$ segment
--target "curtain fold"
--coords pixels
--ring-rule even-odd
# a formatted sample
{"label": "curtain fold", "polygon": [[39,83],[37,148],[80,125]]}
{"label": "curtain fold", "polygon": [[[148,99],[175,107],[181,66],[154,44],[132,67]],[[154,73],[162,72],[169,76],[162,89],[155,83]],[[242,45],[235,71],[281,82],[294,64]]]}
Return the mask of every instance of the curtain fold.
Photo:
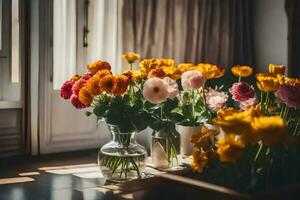
{"label": "curtain fold", "polygon": [[252,20],[252,0],[184,0],[123,0],[122,14],[123,36],[123,52],[134,51],[138,52],[144,57],[170,57],[175,59],[177,63],[184,62],[191,62],[195,63],[206,62],[226,66],[230,66],[236,64],[253,64]]}
{"label": "curtain fold", "polygon": [[87,49],[87,63],[90,63],[100,59],[108,61],[113,67],[113,72],[117,73],[122,71],[121,58],[121,44],[120,40],[121,28],[120,22],[121,22],[119,13],[120,9],[119,7],[121,1],[115,0],[90,0],[89,9],[89,28],[88,41],[91,41]]}

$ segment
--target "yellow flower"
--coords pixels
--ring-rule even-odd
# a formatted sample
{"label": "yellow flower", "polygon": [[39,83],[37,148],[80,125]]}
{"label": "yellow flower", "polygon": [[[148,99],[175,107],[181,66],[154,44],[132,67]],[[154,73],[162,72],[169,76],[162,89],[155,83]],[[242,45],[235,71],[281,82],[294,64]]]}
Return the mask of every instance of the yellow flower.
{"label": "yellow flower", "polygon": [[237,77],[246,77],[250,76],[253,72],[253,69],[252,68],[248,66],[244,66],[236,65],[237,66],[233,66],[231,69],[232,74]]}
{"label": "yellow flower", "polygon": [[115,82],[112,89],[112,93],[115,95],[121,95],[125,93],[128,87],[129,83],[129,79],[124,75],[116,75],[114,79],[114,83]]}
{"label": "yellow flower", "polygon": [[293,84],[299,86],[300,86],[300,79],[298,78],[284,77],[283,82],[279,83],[282,84]]}
{"label": "yellow flower", "polygon": [[283,119],[279,116],[261,116],[263,117],[254,118],[251,124],[253,128],[253,130],[257,132],[257,133],[260,137],[263,143],[269,146],[274,144],[283,143],[285,142],[288,136],[288,130]]}
{"label": "yellow flower", "polygon": [[98,72],[100,70],[111,70],[111,67],[109,63],[105,61],[103,61],[99,60],[95,62],[88,65],[87,68],[89,72],[94,73]]}
{"label": "yellow flower", "polygon": [[191,164],[193,171],[200,173],[203,172],[204,169],[208,162],[208,158],[206,152],[204,152],[199,150],[192,152],[192,162]]}
{"label": "yellow flower", "polygon": [[113,75],[107,75],[101,79],[99,84],[100,88],[101,91],[105,91],[106,93],[113,94],[113,91],[116,83],[115,78]]}
{"label": "yellow flower", "polygon": [[94,99],[93,95],[91,95],[88,91],[86,87],[82,87],[79,92],[78,99],[79,97],[80,102],[81,102],[87,106],[89,106],[93,101],[93,97]]}
{"label": "yellow flower", "polygon": [[206,78],[207,79],[212,79],[219,78],[223,76],[224,76],[225,70],[226,69],[220,66],[208,64],[201,63],[197,65],[196,69],[200,71]]}
{"label": "yellow flower", "polygon": [[218,143],[217,154],[218,154],[221,161],[224,162],[229,162],[234,163],[241,157],[243,149],[244,149],[246,145],[240,140],[238,136],[231,134],[227,135],[226,135],[224,139],[218,140],[217,145]]}
{"label": "yellow flower", "polygon": [[99,87],[100,78],[98,76],[94,76],[92,77],[88,80],[86,84],[86,88],[89,93],[94,96],[96,96],[100,94],[101,94],[100,85]]}
{"label": "yellow flower", "polygon": [[286,67],[282,65],[279,65],[269,64],[269,73],[270,73],[275,75],[280,74],[284,75],[285,73],[285,71]]}
{"label": "yellow flower", "polygon": [[142,73],[138,70],[127,70],[122,73],[122,74],[126,76],[129,80],[129,82],[133,81],[137,81],[143,78],[143,77]]}
{"label": "yellow flower", "polygon": [[280,86],[278,78],[271,75],[261,73],[257,73],[259,74],[256,74],[257,83],[257,87],[263,92],[273,92],[277,90],[278,90],[279,86]]}
{"label": "yellow flower", "polygon": [[150,70],[150,71],[147,76],[147,80],[148,79],[155,77],[162,78],[166,77],[166,74],[163,69],[154,69]]}
{"label": "yellow flower", "polygon": [[140,57],[140,55],[136,53],[132,52],[125,54],[122,55],[122,59],[130,63],[132,63],[139,59]]}
{"label": "yellow flower", "polygon": [[199,149],[200,149],[208,145],[209,145],[210,139],[215,136],[219,134],[219,131],[215,130],[209,129],[205,126],[202,126],[200,133],[194,134],[191,137],[191,143],[192,143]]}
{"label": "yellow flower", "polygon": [[79,74],[74,74],[71,79],[71,80],[75,81],[79,80],[82,76],[78,75]]}
{"label": "yellow flower", "polygon": [[181,78],[182,74],[187,71],[194,70],[195,68],[194,64],[190,63],[182,63],[178,65],[174,70],[172,75],[172,79],[176,80]]}
{"label": "yellow flower", "polygon": [[143,76],[147,77],[148,73],[153,69],[163,69],[167,67],[174,66],[174,60],[172,59],[167,59],[161,58],[163,59],[146,59],[142,60],[139,64],[141,72],[143,75]]}
{"label": "yellow flower", "polygon": [[222,127],[223,130],[227,133],[231,133],[239,135],[246,134],[251,131],[251,126],[250,124],[254,117],[256,117],[260,115],[260,111],[254,108],[250,108],[244,111],[238,111],[231,108],[226,108],[228,109],[219,109],[217,118],[213,119],[213,123]]}
{"label": "yellow flower", "polygon": [[174,66],[165,66],[163,69],[164,73],[165,71],[166,76],[167,76],[173,79],[173,75],[176,69],[176,67]]}

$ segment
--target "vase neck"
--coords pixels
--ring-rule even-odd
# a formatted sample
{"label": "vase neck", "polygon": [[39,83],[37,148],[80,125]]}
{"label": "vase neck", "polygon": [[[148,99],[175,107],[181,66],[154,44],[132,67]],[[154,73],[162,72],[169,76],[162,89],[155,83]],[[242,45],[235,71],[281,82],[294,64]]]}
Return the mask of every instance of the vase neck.
{"label": "vase neck", "polygon": [[127,147],[132,143],[133,143],[137,142],[135,140],[135,134],[134,132],[132,133],[112,133],[112,137],[114,142],[118,143],[119,146],[122,147],[126,148]]}
{"label": "vase neck", "polygon": [[108,125],[108,127],[112,135],[112,140],[117,143],[120,147],[125,148],[129,146],[131,142],[132,143],[135,143],[135,132],[122,133],[117,126],[112,125]]}

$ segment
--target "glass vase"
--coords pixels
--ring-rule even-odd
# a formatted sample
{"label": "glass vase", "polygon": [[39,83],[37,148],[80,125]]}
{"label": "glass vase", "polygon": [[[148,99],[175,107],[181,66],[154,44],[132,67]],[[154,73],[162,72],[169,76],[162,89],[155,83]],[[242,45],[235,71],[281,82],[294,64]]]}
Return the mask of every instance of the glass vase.
{"label": "glass vase", "polygon": [[112,136],[112,141],[104,145],[100,150],[98,154],[98,164],[103,175],[109,180],[114,181],[120,182],[138,178],[140,178],[141,174],[144,170],[146,166],[147,152],[145,148],[137,143],[135,139],[135,132],[123,133],[119,130],[117,126],[107,124]]}
{"label": "glass vase", "polygon": [[157,168],[161,168],[163,169],[176,167],[180,164],[177,156],[180,152],[180,146],[179,148],[180,140],[179,133],[173,127],[170,127],[162,129],[159,131],[154,131],[152,135],[151,155],[152,161],[152,165]]}

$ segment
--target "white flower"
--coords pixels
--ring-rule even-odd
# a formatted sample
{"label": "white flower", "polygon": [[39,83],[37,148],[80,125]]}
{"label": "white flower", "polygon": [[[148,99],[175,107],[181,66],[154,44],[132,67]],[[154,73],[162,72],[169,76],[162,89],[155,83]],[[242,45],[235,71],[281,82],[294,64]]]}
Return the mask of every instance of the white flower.
{"label": "white flower", "polygon": [[228,95],[224,92],[220,92],[215,90],[211,88],[210,88],[208,92],[205,95],[206,99],[206,103],[208,107],[212,110],[216,112],[221,108],[222,108],[227,101],[228,99]]}
{"label": "white flower", "polygon": [[199,88],[204,85],[205,79],[204,75],[200,72],[195,70],[190,70],[192,71],[187,71],[182,74],[181,80],[182,82],[182,86],[184,90],[194,90]]}
{"label": "white flower", "polygon": [[168,97],[169,96],[168,87],[167,83],[163,80],[159,78],[154,77],[149,79],[144,83],[143,94],[146,100],[152,103],[157,104],[162,102],[166,100]]}
{"label": "white flower", "polygon": [[168,91],[169,95],[168,98],[173,99],[177,96],[179,92],[178,85],[174,80],[168,77],[166,77],[162,80],[164,80],[168,86]]}

